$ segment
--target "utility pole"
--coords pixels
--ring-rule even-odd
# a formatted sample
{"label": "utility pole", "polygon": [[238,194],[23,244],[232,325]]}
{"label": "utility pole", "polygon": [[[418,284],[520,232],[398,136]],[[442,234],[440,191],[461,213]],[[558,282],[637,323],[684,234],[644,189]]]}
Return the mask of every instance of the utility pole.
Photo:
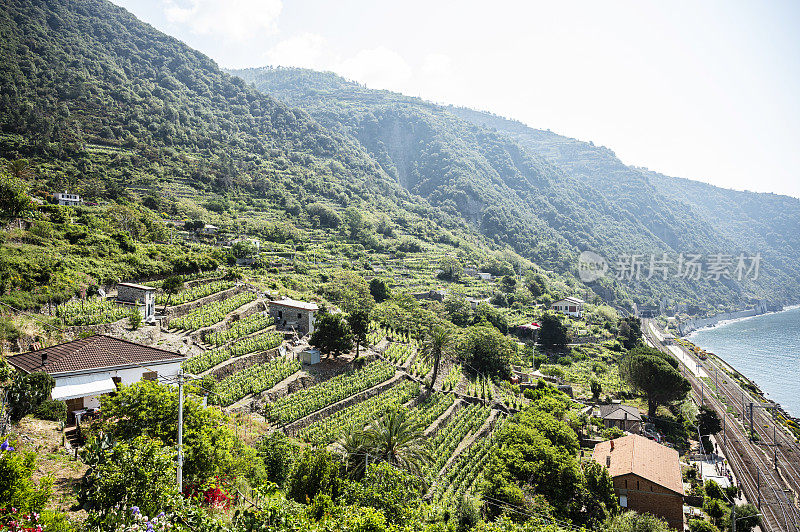
{"label": "utility pole", "polygon": [[178,404],[178,424],[177,447],[177,484],[179,493],[182,493],[182,486],[183,452],[182,446],[183,436],[183,412],[184,396],[183,391],[184,375],[183,370],[181,367],[178,372],[178,393],[179,397]]}
{"label": "utility pole", "polygon": [[704,403],[704,382],[702,378],[703,377],[700,377],[701,391],[701,406],[705,406]]}
{"label": "utility pole", "polygon": [[749,410],[750,432],[750,438],[752,441],[754,433],[753,418],[753,404],[751,401],[749,404]]}
{"label": "utility pole", "polygon": [[761,510],[761,501],[760,480],[760,469],[757,469],[757,490],[758,494],[757,499],[757,506],[760,513]]}

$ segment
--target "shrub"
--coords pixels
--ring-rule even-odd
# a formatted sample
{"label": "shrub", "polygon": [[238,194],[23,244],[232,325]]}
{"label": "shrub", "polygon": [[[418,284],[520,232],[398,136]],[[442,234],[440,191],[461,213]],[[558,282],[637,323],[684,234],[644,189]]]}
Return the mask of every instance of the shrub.
{"label": "shrub", "polygon": [[128,316],[130,325],[133,330],[137,330],[141,326],[142,322],[142,318],[141,314],[138,309],[133,309]]}
{"label": "shrub", "polygon": [[45,400],[35,409],[33,413],[36,418],[44,420],[57,421],[62,421],[66,422],[67,406],[65,402],[60,400]]}

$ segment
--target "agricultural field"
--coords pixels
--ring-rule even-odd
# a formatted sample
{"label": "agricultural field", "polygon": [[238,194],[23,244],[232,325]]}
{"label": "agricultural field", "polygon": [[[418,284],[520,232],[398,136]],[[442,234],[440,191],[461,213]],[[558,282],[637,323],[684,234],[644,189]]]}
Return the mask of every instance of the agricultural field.
{"label": "agricultural field", "polygon": [[164,293],[158,293],[156,296],[156,303],[162,305],[166,304],[169,298],[170,305],[178,305],[189,302],[195,301],[200,299],[228,289],[234,287],[236,282],[221,280],[198,285],[183,290],[171,296]]}
{"label": "agricultural field", "polygon": [[300,370],[301,364],[298,360],[285,357],[280,357],[265,364],[258,364],[231,375],[220,381],[217,385],[216,394],[211,397],[212,402],[224,406],[228,406],[251,394],[256,394],[266,390]]}
{"label": "agricultural field", "polygon": [[301,439],[316,445],[327,445],[337,440],[351,427],[363,427],[376,418],[385,414],[389,409],[406,403],[420,394],[420,388],[418,384],[410,381],[402,381],[388,390],[359,403],[338,411],[331,415],[312,424],[300,433]]}
{"label": "agricultural field", "polygon": [[280,332],[271,331],[252,337],[246,338],[227,347],[208,350],[193,357],[183,362],[183,368],[186,372],[194,374],[201,373],[232,358],[242,356],[251,353],[272,349],[279,346],[282,342],[283,338]]}
{"label": "agricultural field", "polygon": [[226,329],[218,330],[206,336],[205,341],[216,346],[221,346],[227,343],[267,328],[274,324],[274,319],[268,315],[259,313],[251,315],[235,321]]}
{"label": "agricultural field", "polygon": [[392,377],[395,373],[395,368],[386,362],[376,361],[361,369],[339,375],[312,387],[294,393],[278,400],[272,404],[272,415],[275,420],[282,423],[289,423],[336,402],[374,386]]}
{"label": "agricultural field", "polygon": [[112,300],[104,298],[97,297],[84,300],[75,300],[56,306],[56,316],[62,320],[65,325],[73,326],[78,325],[90,325],[110,323],[123,319],[130,313],[130,309],[123,306],[116,305]]}
{"label": "agricultural field", "polygon": [[256,296],[251,292],[243,292],[226,299],[207,304],[183,316],[172,319],[169,323],[170,328],[182,330],[195,330],[213,325],[221,321],[231,312],[242,306],[255,300]]}
{"label": "agricultural field", "polygon": [[491,409],[483,405],[473,404],[460,409],[452,415],[444,427],[440,428],[430,443],[432,451],[433,462],[426,469],[426,479],[429,484],[433,482],[450,457],[465,438],[476,433],[488,418]]}

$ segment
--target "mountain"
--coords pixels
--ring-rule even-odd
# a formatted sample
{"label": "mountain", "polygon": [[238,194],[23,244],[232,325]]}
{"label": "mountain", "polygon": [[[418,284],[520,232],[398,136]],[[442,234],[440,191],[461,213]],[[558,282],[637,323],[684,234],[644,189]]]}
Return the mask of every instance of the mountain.
{"label": "mountain", "polygon": [[[510,245],[523,255],[550,269],[576,272],[577,254],[587,249],[599,252],[611,260],[623,254],[668,255],[676,260],[679,254],[733,255],[761,253],[762,258],[759,279],[738,281],[732,279],[688,281],[679,277],[622,283],[607,280],[594,287],[599,293],[618,300],[627,293],[639,303],[652,303],[667,299],[697,303],[710,308],[748,305],[761,298],[785,303],[800,300],[800,287],[792,266],[800,257],[799,232],[786,236],[784,226],[797,229],[800,202],[791,198],[731,191],[664,176],[624,165],[611,150],[526,126],[521,123],[474,110],[443,106],[388,91],[371,90],[333,74],[300,69],[268,67],[230,71],[266,93],[306,110],[323,125],[360,143],[377,163],[404,188],[427,199],[433,205],[468,221],[487,237]],[[708,187],[708,193],[688,194],[681,191],[691,187]],[[777,219],[771,208],[781,207]]]}

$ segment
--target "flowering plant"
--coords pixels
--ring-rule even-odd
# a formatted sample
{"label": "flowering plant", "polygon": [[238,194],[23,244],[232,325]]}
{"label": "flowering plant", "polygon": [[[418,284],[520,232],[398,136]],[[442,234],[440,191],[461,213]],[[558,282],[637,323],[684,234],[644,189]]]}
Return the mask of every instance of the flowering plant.
{"label": "flowering plant", "polygon": [[43,532],[43,528],[39,521],[40,513],[24,514],[19,513],[17,508],[13,507],[9,509],[0,509],[0,531],[17,532]]}
{"label": "flowering plant", "polygon": [[106,515],[105,524],[108,530],[115,532],[164,532],[172,529],[173,527],[167,515],[163,512],[151,518],[142,514],[138,506],[133,506],[129,508],[117,506],[108,511]]}

